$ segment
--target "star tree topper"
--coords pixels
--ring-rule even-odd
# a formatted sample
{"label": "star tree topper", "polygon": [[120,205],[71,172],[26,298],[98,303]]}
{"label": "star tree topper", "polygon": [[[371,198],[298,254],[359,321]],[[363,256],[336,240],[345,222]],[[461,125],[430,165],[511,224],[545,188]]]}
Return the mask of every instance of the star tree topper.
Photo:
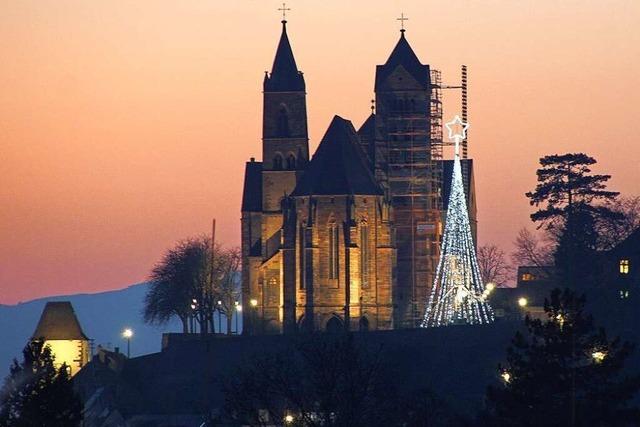
{"label": "star tree topper", "polygon": [[460,143],[466,138],[466,132],[469,127],[469,123],[464,123],[457,114],[452,121],[446,123],[445,126],[447,128],[448,132],[449,139],[454,140],[455,144],[455,153],[457,157],[459,154],[459,147]]}

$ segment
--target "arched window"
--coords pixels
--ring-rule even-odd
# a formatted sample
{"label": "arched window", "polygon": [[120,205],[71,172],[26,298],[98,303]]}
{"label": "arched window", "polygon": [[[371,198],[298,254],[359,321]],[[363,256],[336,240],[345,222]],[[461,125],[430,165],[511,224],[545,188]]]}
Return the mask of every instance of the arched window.
{"label": "arched window", "polygon": [[334,220],[329,222],[328,229],[328,241],[329,245],[328,250],[328,259],[329,279],[337,279],[339,272],[339,232],[338,227]]}
{"label": "arched window", "polygon": [[343,326],[343,322],[337,316],[333,316],[327,323],[325,328],[327,333],[339,333],[344,330]]}
{"label": "arched window", "polygon": [[300,275],[300,280],[299,289],[304,290],[306,286],[306,248],[305,223],[301,223],[299,229],[299,253]]}
{"label": "arched window", "polygon": [[277,153],[273,160],[273,169],[276,170],[282,170],[283,168],[283,159],[281,155]]}
{"label": "arched window", "polygon": [[368,319],[364,316],[360,318],[359,323],[359,330],[363,332],[369,331],[369,323]]}
{"label": "arched window", "polygon": [[369,283],[369,263],[370,259],[369,254],[369,229],[368,225],[366,221],[362,221],[360,225],[360,264],[361,286],[364,287],[368,287]]}
{"label": "arched window", "polygon": [[296,168],[296,159],[294,155],[290,153],[287,158],[286,163],[287,169],[290,170],[295,170]]}
{"label": "arched window", "polygon": [[286,109],[283,105],[278,112],[277,123],[277,137],[289,137],[289,133],[288,114]]}

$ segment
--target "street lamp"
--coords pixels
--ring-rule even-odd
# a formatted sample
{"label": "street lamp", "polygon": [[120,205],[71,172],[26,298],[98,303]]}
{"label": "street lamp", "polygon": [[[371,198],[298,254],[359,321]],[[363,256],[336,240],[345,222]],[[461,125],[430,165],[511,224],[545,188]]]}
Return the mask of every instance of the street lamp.
{"label": "street lamp", "polygon": [[220,300],[217,301],[218,309],[218,329],[219,333],[222,333],[221,322],[221,309],[222,301]]}
{"label": "street lamp", "polygon": [[518,299],[518,305],[521,307],[526,307],[528,305],[528,301],[527,298],[523,297],[522,297]]}
{"label": "street lamp", "polygon": [[238,322],[240,314],[242,311],[242,304],[241,306],[237,300],[235,303],[236,314],[235,323],[236,334],[239,334],[239,329]]}
{"label": "street lamp", "polygon": [[501,374],[501,377],[505,383],[509,383],[511,380],[511,375],[508,370],[504,370]]}
{"label": "street lamp", "polygon": [[124,337],[127,341],[127,358],[130,358],[130,345],[131,337],[133,336],[133,332],[132,329],[128,328],[126,328],[122,333],[123,339]]}
{"label": "street lamp", "polygon": [[289,424],[293,423],[294,419],[293,415],[289,414],[286,414],[284,418],[285,423]]}
{"label": "street lamp", "polygon": [[604,351],[598,350],[592,353],[592,358],[594,359],[595,363],[600,363],[604,360],[607,355],[608,354]]}
{"label": "street lamp", "polygon": [[257,298],[256,300],[255,298],[250,300],[250,304],[252,307],[256,307],[258,304]]}

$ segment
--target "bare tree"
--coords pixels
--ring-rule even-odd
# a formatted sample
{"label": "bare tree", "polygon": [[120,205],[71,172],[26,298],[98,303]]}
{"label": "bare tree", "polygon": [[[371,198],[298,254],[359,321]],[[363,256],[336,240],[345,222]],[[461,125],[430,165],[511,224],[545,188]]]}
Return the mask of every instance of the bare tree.
{"label": "bare tree", "polygon": [[607,204],[612,211],[620,213],[622,218],[616,221],[603,221],[598,224],[598,232],[600,239],[599,248],[605,250],[612,248],[624,240],[634,231],[640,227],[640,196],[632,197],[620,197]]}
{"label": "bare tree", "polygon": [[515,249],[511,256],[513,263],[517,266],[532,266],[547,269],[554,264],[553,252],[554,250],[554,241],[553,237],[547,233],[540,237],[533,234],[526,228],[522,228],[519,232],[514,243]]}
{"label": "bare tree", "polygon": [[240,253],[237,248],[225,249],[216,244],[212,252],[211,238],[203,235],[186,239],[177,243],[175,247],[168,250],[152,271],[150,277],[150,285],[146,295],[143,313],[145,322],[153,324],[165,324],[170,318],[177,316],[183,323],[183,332],[196,332],[196,323],[202,333],[213,332],[213,314],[216,309],[227,316],[228,331],[230,334],[231,314],[238,308],[235,304],[239,299],[237,280],[240,263]]}
{"label": "bare tree", "polygon": [[226,317],[227,327],[227,334],[231,334],[233,315],[239,316],[242,308],[241,303],[241,296],[239,282],[239,274],[241,263],[241,254],[239,248],[235,247],[225,250],[219,250],[214,256],[214,262],[215,268],[214,272],[213,297],[216,305],[215,309]]}
{"label": "bare tree", "polygon": [[478,252],[478,263],[483,280],[487,283],[491,282],[500,287],[506,284],[510,276],[511,269],[506,259],[504,251],[494,244],[484,245],[479,247]]}

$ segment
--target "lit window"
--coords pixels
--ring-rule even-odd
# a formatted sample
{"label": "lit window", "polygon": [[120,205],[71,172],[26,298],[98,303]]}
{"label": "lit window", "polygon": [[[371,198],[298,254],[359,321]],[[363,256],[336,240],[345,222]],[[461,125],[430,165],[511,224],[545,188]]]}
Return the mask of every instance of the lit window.
{"label": "lit window", "polygon": [[619,268],[620,274],[628,274],[629,272],[629,270],[630,264],[628,259],[624,259],[619,261]]}
{"label": "lit window", "polygon": [[368,273],[369,261],[369,228],[366,222],[362,222],[360,228],[360,243],[361,249],[360,253],[361,257],[361,284],[364,288],[368,286],[369,277]]}
{"label": "lit window", "polygon": [[629,291],[627,290],[620,290],[619,293],[621,299],[628,299],[629,297]]}
{"label": "lit window", "polygon": [[535,280],[535,276],[533,274],[529,273],[523,273],[521,276],[521,280],[524,281],[531,281]]}
{"label": "lit window", "polygon": [[339,231],[337,225],[334,223],[330,223],[328,228],[329,236],[329,279],[338,279],[338,268],[339,264],[338,260],[339,254]]}

